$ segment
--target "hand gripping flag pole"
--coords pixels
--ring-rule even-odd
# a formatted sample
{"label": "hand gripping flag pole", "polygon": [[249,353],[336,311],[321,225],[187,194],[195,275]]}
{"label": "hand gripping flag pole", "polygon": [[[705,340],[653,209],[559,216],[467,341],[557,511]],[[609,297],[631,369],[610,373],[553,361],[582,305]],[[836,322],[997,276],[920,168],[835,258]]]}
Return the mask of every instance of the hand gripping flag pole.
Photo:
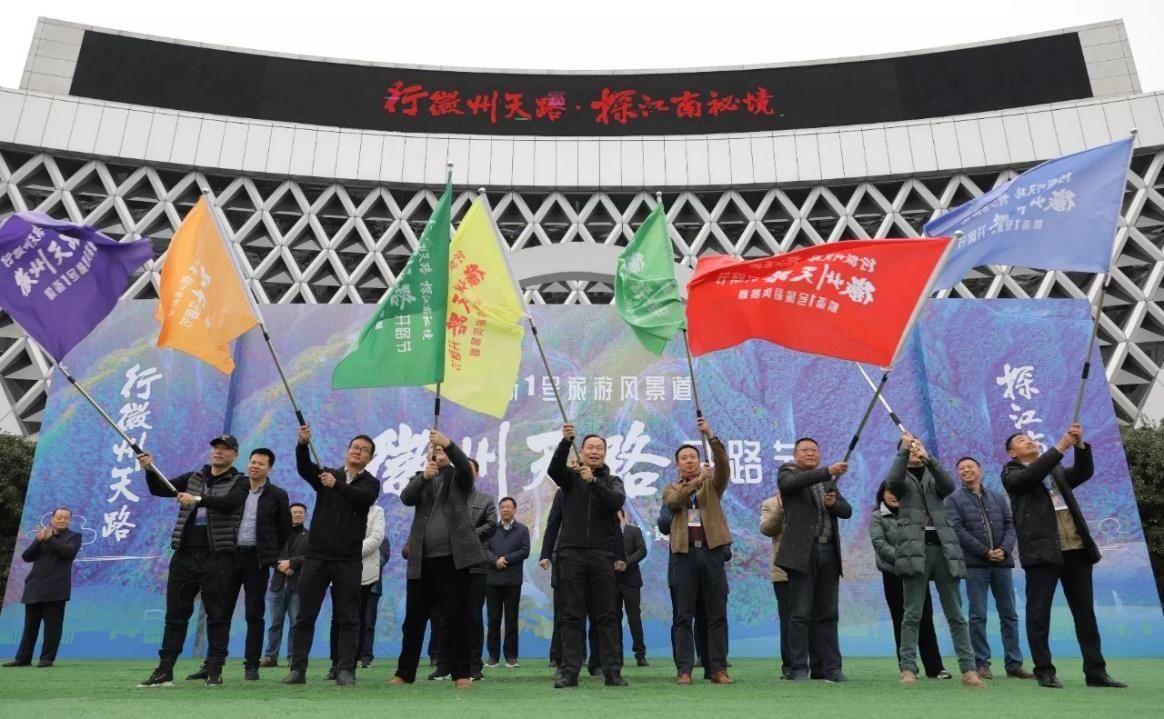
{"label": "hand gripping flag pole", "polygon": [[[219,211],[216,207],[209,188],[200,188],[219,234],[226,244],[231,263],[245,291],[245,296],[256,319],[263,338],[271,356],[276,369],[300,426],[308,424],[294,396],[256,300],[248,279],[242,273],[236,261],[235,256],[219,216]],[[324,467],[313,441],[309,439],[308,445],[316,466]]]}

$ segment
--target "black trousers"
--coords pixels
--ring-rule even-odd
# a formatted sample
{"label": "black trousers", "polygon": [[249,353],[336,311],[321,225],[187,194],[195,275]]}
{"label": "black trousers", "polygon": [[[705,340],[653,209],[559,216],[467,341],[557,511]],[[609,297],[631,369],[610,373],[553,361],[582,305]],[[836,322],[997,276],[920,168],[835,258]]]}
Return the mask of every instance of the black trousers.
{"label": "black trousers", "polygon": [[836,548],[830,544],[819,544],[814,541],[811,547],[807,571],[788,570],[790,607],[789,631],[789,646],[792,662],[791,673],[794,678],[810,675],[810,655],[815,666],[819,660],[820,674],[826,679],[837,678],[842,674],[838,632],[838,608],[840,569],[837,560]]}
{"label": "black trousers", "polygon": [[[375,624],[379,595],[372,592],[373,583],[360,586],[359,623],[357,634],[357,642],[356,659],[362,662],[369,663],[374,659],[372,648],[374,641]],[[339,630],[334,609],[330,630],[330,657],[332,668],[337,668],[339,640]],[[332,594],[334,608],[334,588]]]}
{"label": "black trousers", "polygon": [[[936,677],[944,668],[933,620],[933,605],[931,593],[927,589],[919,629],[919,652],[926,676],[932,678]],[[901,629],[904,612],[904,596],[902,577],[886,572],[882,572],[885,598],[890,612],[898,656],[900,655]]]}
{"label": "black trousers", "polygon": [[705,671],[712,674],[726,670],[727,656],[727,580],[722,548],[713,549],[692,546],[687,554],[672,554],[672,573],[675,607],[671,636],[677,674],[690,674],[695,666],[695,635],[693,627],[697,604],[702,603],[707,631],[706,653],[702,655],[706,662]]}
{"label": "black trousers", "polygon": [[298,588],[300,606],[294,629],[293,651],[290,668],[294,670],[305,671],[313,642],[316,624],[328,587],[332,587],[333,609],[333,619],[338,627],[336,654],[336,668],[340,671],[354,671],[358,637],[361,575],[363,562],[358,558],[343,560],[327,560],[308,557],[304,562]]}
{"label": "black trousers", "polygon": [[[483,670],[482,654],[484,645],[485,627],[483,619],[483,610],[487,599],[486,574],[469,573],[468,623],[469,663],[470,677],[479,676]],[[445,621],[437,621],[441,626],[438,631],[439,651],[440,658],[437,662],[438,675],[451,675],[451,668],[443,658],[449,655]]]}
{"label": "black trousers", "polygon": [[644,658],[646,653],[641,614],[641,587],[627,585],[622,581],[616,581],[616,603],[617,619],[619,626],[619,641],[618,654],[621,659],[624,655],[623,635],[621,630],[624,612],[629,631],[632,639],[632,651],[637,660]]}
{"label": "black trousers", "polygon": [[[440,663],[441,657],[441,645],[440,640],[442,621],[439,604],[435,604],[430,608],[429,615],[429,635],[427,653],[431,663],[435,665]],[[406,592],[409,585],[406,584]]]}
{"label": "black trousers", "polygon": [[787,677],[791,676],[791,651],[789,645],[789,628],[791,604],[787,581],[777,582],[773,581],[773,587],[777,602],[779,638],[782,676]]}
{"label": "black trousers", "polygon": [[405,617],[402,629],[402,646],[395,675],[411,683],[415,680],[424,640],[425,625],[429,623],[432,605],[439,605],[441,620],[432,622],[434,629],[441,623],[441,662],[445,663],[453,679],[470,678],[470,644],[469,639],[470,589],[471,581],[468,569],[455,570],[452,556],[423,559],[420,579],[408,579]]}
{"label": "black trousers", "polygon": [[620,672],[621,660],[618,655],[619,633],[615,609],[615,577],[612,553],[603,551],[567,549],[559,552],[561,567],[559,587],[564,593],[563,613],[561,631],[562,657],[559,673],[566,678],[576,678],[580,672],[585,652],[585,624],[588,615],[595,624],[599,642],[600,662],[605,674]]}
{"label": "black trousers", "polygon": [[1061,584],[1074,620],[1075,632],[1081,652],[1085,677],[1098,680],[1107,674],[1105,661],[1101,651],[1101,641],[1093,606],[1092,564],[1085,550],[1063,551],[1063,565],[1046,565],[1026,568],[1026,627],[1035,673],[1039,676],[1056,673],[1049,646],[1049,635],[1052,605],[1057,584]]}
{"label": "black trousers", "polygon": [[262,653],[265,630],[265,593],[270,577],[270,566],[260,566],[258,554],[254,548],[240,548],[235,553],[228,585],[227,606],[227,616],[232,618],[241,591],[245,592],[245,618],[247,626],[244,649],[245,667],[257,669]]}
{"label": "black trousers", "polygon": [[228,602],[228,589],[233,566],[233,556],[227,552],[213,555],[206,551],[194,551],[179,549],[171,559],[167,580],[165,627],[159,655],[161,668],[172,669],[184,646],[189,622],[193,612],[195,598],[200,595],[207,618],[207,651],[205,665],[211,670],[221,670],[228,652],[230,613]]}
{"label": "black trousers", "polygon": [[55,661],[63,632],[63,623],[66,600],[58,601],[40,602],[25,604],[25,619],[23,632],[14,660],[21,663],[31,662],[35,644],[43,621],[44,635],[40,657],[40,661]]}
{"label": "black trousers", "polygon": [[[497,662],[504,651],[504,657],[507,662],[517,661],[518,657],[518,615],[521,593],[521,584],[503,586],[497,585],[487,585],[486,590],[488,613],[488,635],[486,647],[491,660]],[[503,619],[505,624],[504,643],[502,645],[501,630]]]}
{"label": "black trousers", "polygon": [[561,584],[560,573],[560,563],[555,556],[551,566],[551,578],[553,610],[553,625],[549,653],[550,662],[560,666],[562,657],[561,644],[561,622],[564,612],[563,608],[564,592]]}

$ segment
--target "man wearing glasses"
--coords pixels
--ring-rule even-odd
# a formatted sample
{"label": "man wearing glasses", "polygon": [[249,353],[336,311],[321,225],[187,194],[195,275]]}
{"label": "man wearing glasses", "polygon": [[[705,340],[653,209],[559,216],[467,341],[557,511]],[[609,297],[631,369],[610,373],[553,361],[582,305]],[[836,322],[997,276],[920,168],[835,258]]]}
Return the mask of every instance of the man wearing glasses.
{"label": "man wearing glasses", "polygon": [[375,454],[374,441],[366,435],[358,435],[349,442],[343,469],[322,468],[311,461],[309,448],[312,430],[305,424],[299,428],[296,454],[298,473],[317,493],[305,560],[299,582],[300,610],[294,626],[292,657],[288,676],[281,681],[285,684],[303,684],[315,630],[315,624],[328,587],[332,586],[333,612],[338,631],[336,686],[353,686],[358,636],[363,542],[369,508],[375,503],[379,493],[379,482],[365,469]]}

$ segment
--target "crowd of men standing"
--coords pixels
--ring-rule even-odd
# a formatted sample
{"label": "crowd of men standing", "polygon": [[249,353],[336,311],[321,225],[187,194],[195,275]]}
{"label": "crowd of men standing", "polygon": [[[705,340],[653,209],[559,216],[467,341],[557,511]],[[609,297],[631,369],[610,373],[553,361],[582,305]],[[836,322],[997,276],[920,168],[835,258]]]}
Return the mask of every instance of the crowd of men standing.
{"label": "crowd of men standing", "polygon": [[[1092,567],[1101,557],[1072,491],[1094,474],[1091,451],[1076,423],[1045,451],[1023,432],[1006,439],[1001,493],[983,485],[979,460],[965,455],[955,465],[961,488],[915,435],[903,431],[890,471],[874,497],[870,534],[894,630],[901,684],[917,683],[919,649],[926,676],[947,680],[933,627],[930,585],[935,585],[953,639],[963,686],[981,688],[993,677],[986,628],[987,594],[993,594],[1000,619],[1007,675],[1061,688],[1049,647],[1050,610],[1056,587],[1062,585],[1075,622],[1087,686],[1124,687],[1108,675],[1093,607]],[[227,433],[211,438],[208,464],[167,481],[155,469],[149,454],[138,455],[151,494],[178,500],[166,586],[166,615],[158,666],[140,687],[169,686],[199,597],[206,616],[207,644],[204,665],[187,679],[222,685],[230,625],[240,593],[245,596],[244,680],[258,681],[260,667],[277,667],[285,625],[289,621],[286,684],[304,684],[318,616],[330,589],[332,613],[329,681],[354,686],[357,666],[371,668],[382,570],[390,554],[378,481],[366,470],[376,452],[373,438],[360,433],[349,441],[342,466],[325,468],[313,454],[311,428],[302,426],[295,449],[297,473],[316,495],[309,531],[306,508],[270,479],[277,456],[267,447],[252,450],[244,473],[236,469],[239,441]],[[531,531],[516,520],[517,500],[496,498],[476,490],[477,464],[442,432],[430,431],[425,463],[399,494],[414,515],[402,553],[407,561],[402,647],[390,685],[415,683],[427,626],[436,668],[429,676],[463,688],[484,678],[483,667],[518,666],[519,606]],[[641,623],[641,563],[648,552],[641,529],[627,518],[624,484],[607,466],[605,437],[589,433],[578,442],[574,426],[566,423],[546,473],[557,487],[537,564],[552,574],[554,624],[550,656],[555,688],[575,687],[584,664],[608,686],[625,686],[622,620],[626,615],[636,665],[648,665]],[[818,442],[804,436],[795,442],[793,460],[779,468],[776,493],[760,505],[760,532],[772,539],[770,566],[780,628],[781,679],[846,682],[838,637],[838,599],[842,568],[840,523],[854,514],[840,487],[847,462],[822,463]],[[721,500],[729,485],[730,463],[723,444],[702,416],[696,423],[704,448],[685,443],[675,451],[676,479],[665,487],[657,527],[668,539],[668,582],[672,603],[671,644],[677,684],[689,686],[697,662],[713,684],[729,684],[728,579],[732,536]],[[41,622],[46,633],[38,667],[53,666],[80,536],[68,529],[71,512],[59,507],[22,557],[34,565],[25,586],[26,626],[16,658],[5,667],[29,665]],[[1026,574],[1026,628],[1035,671],[1023,669],[1012,577],[1016,551]],[[966,579],[969,619],[962,614],[961,580]],[[1061,466],[1068,450],[1075,454],[1072,467]]]}

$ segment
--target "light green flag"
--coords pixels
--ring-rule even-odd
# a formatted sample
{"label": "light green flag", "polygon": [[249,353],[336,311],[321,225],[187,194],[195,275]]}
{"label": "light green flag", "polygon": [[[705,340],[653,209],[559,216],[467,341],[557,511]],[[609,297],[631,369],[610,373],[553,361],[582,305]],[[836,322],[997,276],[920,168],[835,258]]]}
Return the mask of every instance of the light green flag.
{"label": "light green flag", "polygon": [[333,373],[333,389],[399,386],[423,386],[442,382],[444,378],[452,193],[450,181],[435,208],[421,236],[417,247],[394,284],[378,305],[375,312],[349,351],[338,363]]}
{"label": "light green flag", "polygon": [[675,276],[671,242],[668,233],[666,216],[661,201],[641,225],[630,243],[618,257],[615,281],[615,305],[622,319],[630,325],[638,338],[647,350],[660,356],[666,345],[685,325],[685,308]]}

